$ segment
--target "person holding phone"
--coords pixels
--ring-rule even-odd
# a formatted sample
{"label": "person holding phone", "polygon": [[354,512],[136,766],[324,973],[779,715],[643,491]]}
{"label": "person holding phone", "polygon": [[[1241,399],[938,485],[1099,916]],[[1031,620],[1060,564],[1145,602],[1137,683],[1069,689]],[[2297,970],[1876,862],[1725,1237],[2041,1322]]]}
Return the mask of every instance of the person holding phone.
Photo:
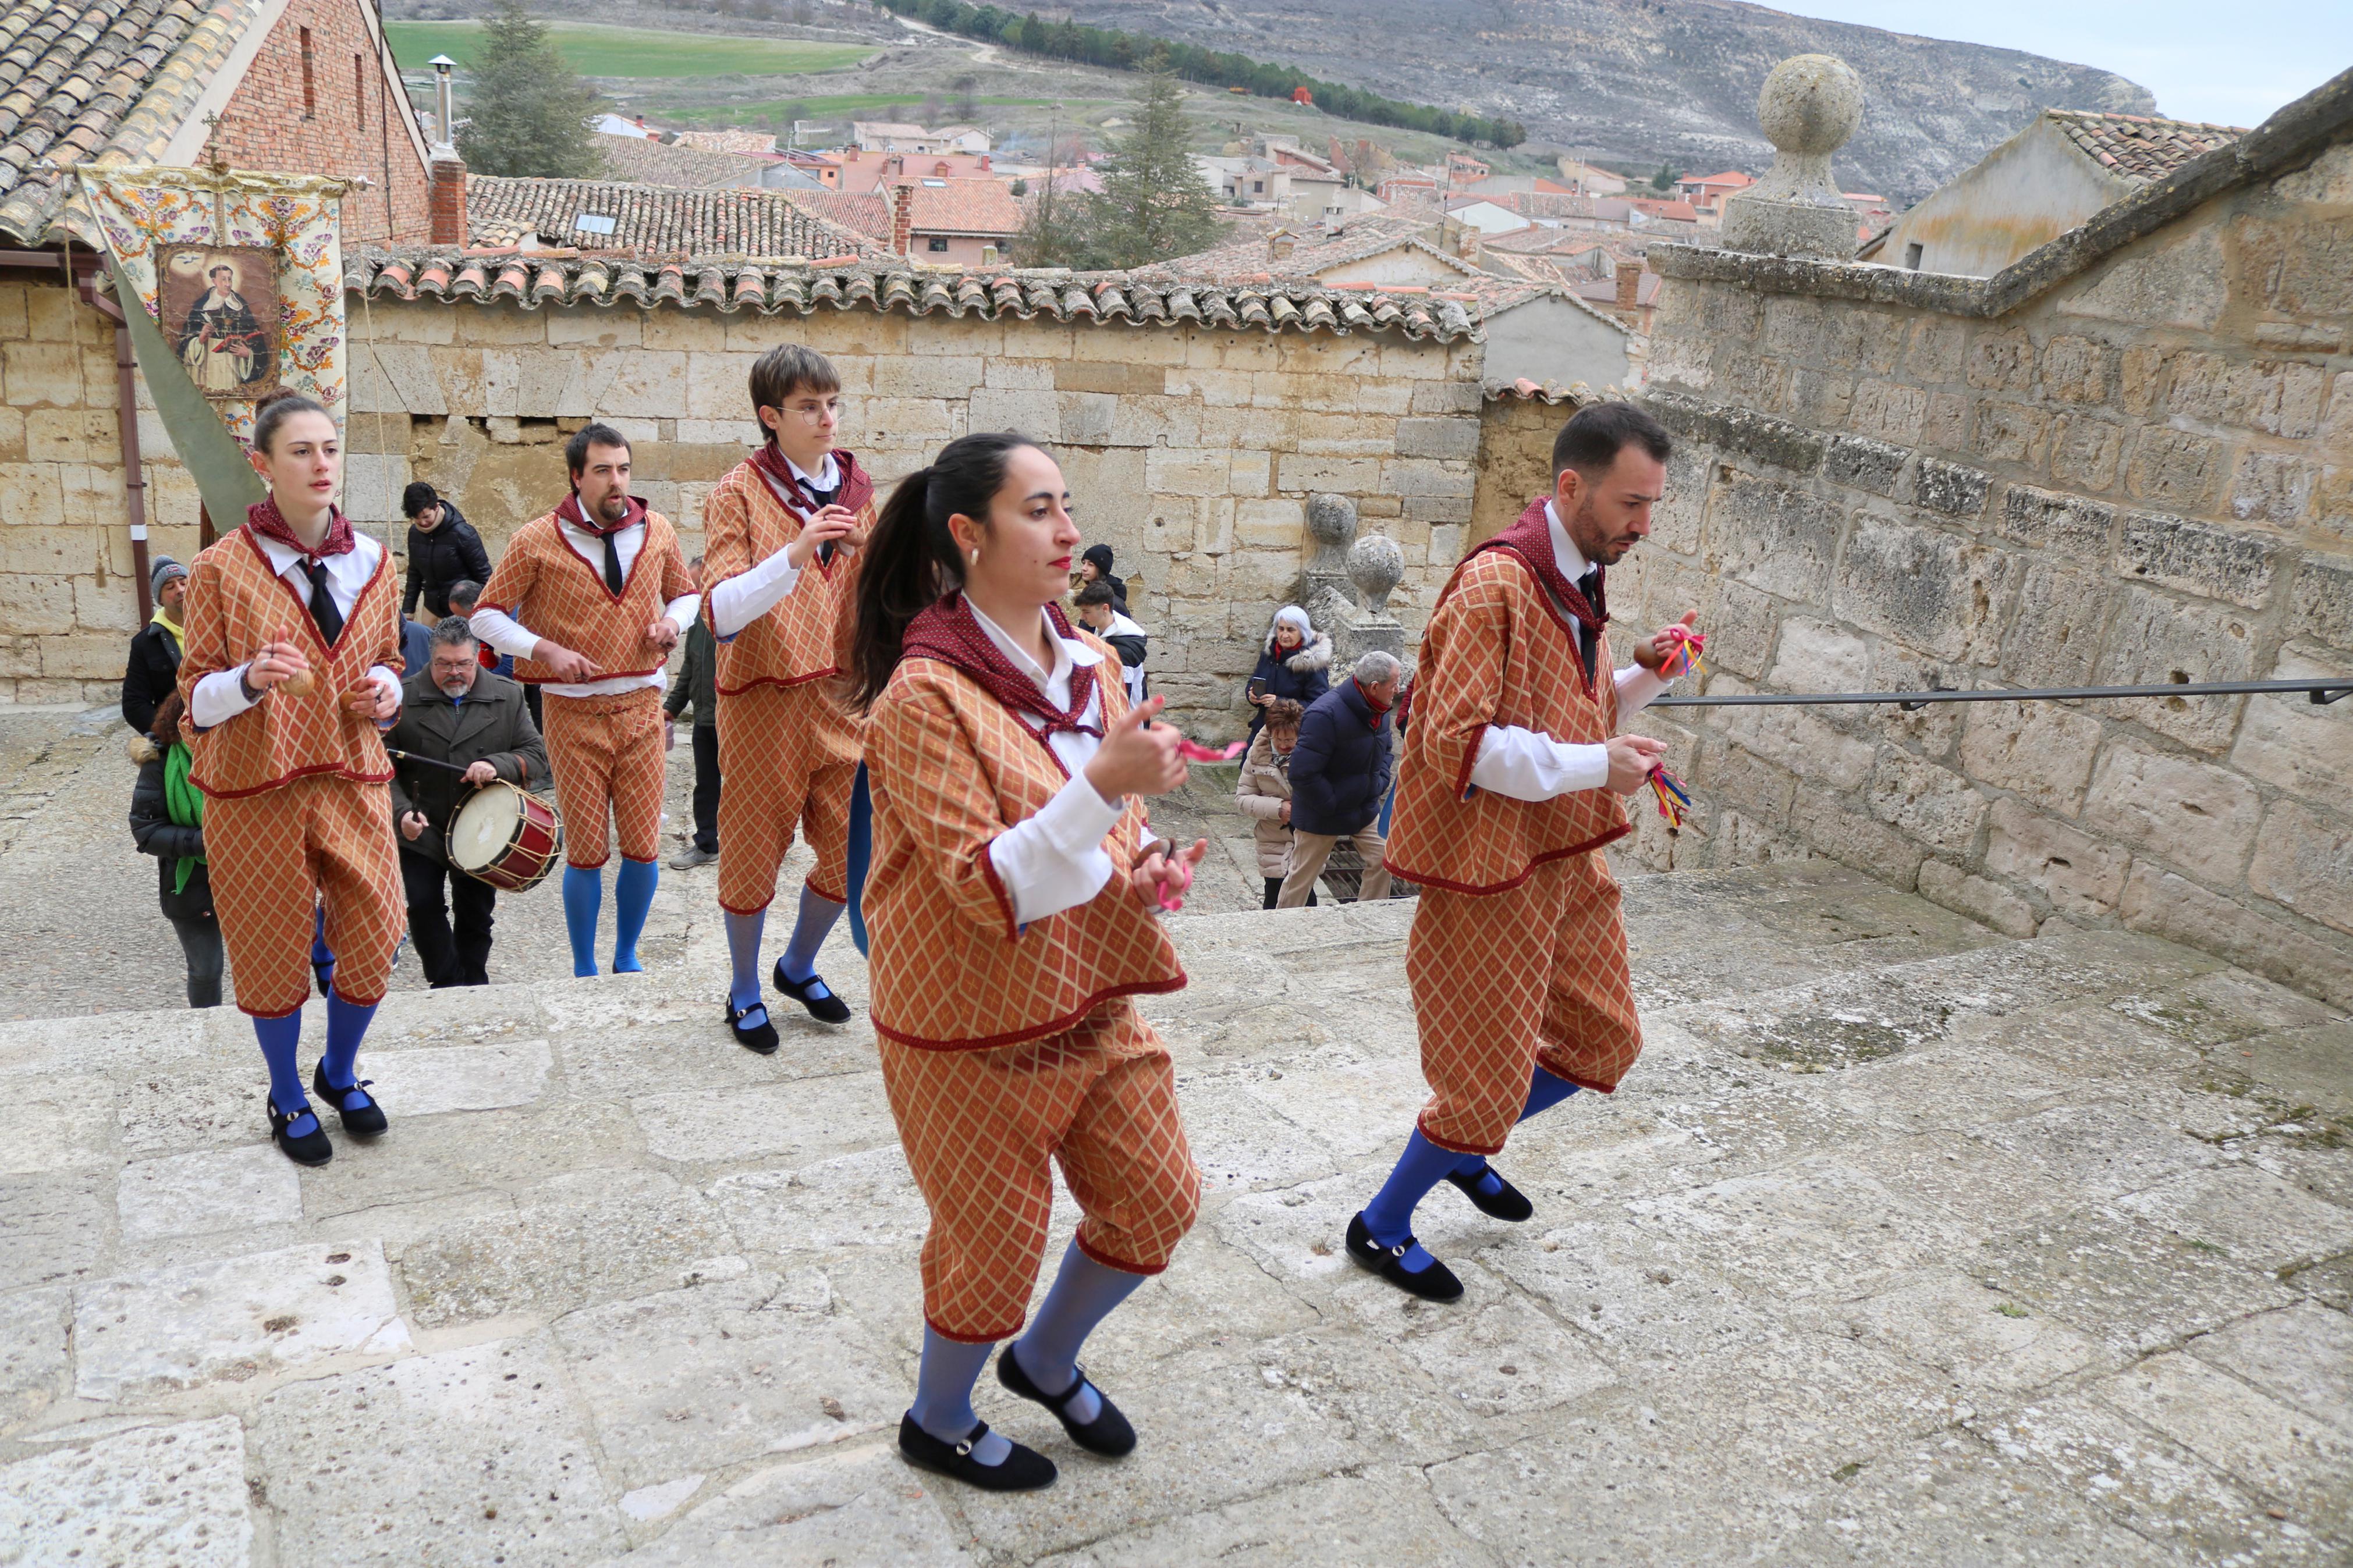
{"label": "person holding phone", "polygon": [[[1059,605],[1079,541],[1060,469],[1036,443],[1010,434],[965,436],[898,485],[875,528],[857,601],[853,671],[869,716],[866,753],[873,804],[872,871],[862,892],[871,947],[871,997],[885,1088],[911,1170],[932,1214],[921,1256],[925,1327],[916,1397],[899,1430],[907,1460],[988,1490],[1029,1489],[1056,1479],[1051,1460],[990,1430],[972,1408],[972,1388],[997,1342],[1014,1337],[996,1363],[1004,1388],[1049,1408],[1076,1444],[1107,1458],[1133,1449],[1134,1429],[1076,1361],[1090,1331],[1146,1278],[1163,1270],[1199,1212],[1200,1182],[1177,1108],[1172,1058],[1134,997],[1180,989],[1186,979],[1157,912],[1180,904],[1208,841],[1177,849],[1149,827],[1144,801],[1187,782],[1177,731],[1154,722],[1161,700],[1128,706],[1116,656],[1067,622]],[[1048,1237],[1057,1163],[1084,1215],[1037,1317],[1022,1330]]]}
{"label": "person holding phone", "polygon": [[1329,689],[1328,672],[1334,654],[1330,636],[1314,630],[1304,609],[1288,605],[1276,613],[1245,694],[1254,710],[1247,736],[1253,742],[1265,722],[1266,704],[1278,698],[1297,701],[1304,710]]}

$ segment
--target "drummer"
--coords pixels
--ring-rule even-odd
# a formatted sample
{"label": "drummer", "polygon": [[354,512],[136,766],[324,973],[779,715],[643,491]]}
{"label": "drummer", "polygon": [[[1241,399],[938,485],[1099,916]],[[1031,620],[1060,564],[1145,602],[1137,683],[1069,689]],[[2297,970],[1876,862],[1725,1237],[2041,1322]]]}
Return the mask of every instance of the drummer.
{"label": "drummer", "polygon": [[544,790],[552,777],[541,734],[532,721],[520,683],[482,668],[478,642],[465,619],[452,615],[433,627],[427,666],[405,682],[402,715],[385,742],[406,758],[397,761],[390,795],[398,830],[409,927],[427,980],[434,987],[486,984],[495,897],[494,889],[448,864],[446,835],[454,813],[484,784],[496,781]]}

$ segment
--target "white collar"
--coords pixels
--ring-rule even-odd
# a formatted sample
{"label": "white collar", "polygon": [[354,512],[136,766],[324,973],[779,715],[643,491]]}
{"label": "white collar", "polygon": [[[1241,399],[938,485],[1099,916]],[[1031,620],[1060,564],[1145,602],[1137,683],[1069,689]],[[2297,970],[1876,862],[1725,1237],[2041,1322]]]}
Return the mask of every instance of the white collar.
{"label": "white collar", "polygon": [[[373,574],[382,548],[373,537],[354,528],[353,550],[342,555],[322,557],[332,574],[338,577],[355,576],[362,580]],[[306,551],[256,532],[252,536],[270,562],[275,574],[282,575],[298,563],[308,558]]]}
{"label": "white collar", "polygon": [[[812,489],[822,490],[835,489],[839,481],[839,469],[832,451],[828,449],[824,455],[819,468],[813,473],[785,455],[785,460],[791,472],[798,479],[807,482]],[[777,449],[780,456],[784,456],[780,445]]]}
{"label": "white collar", "polygon": [[1049,696],[1053,684],[1067,684],[1074,668],[1091,668],[1101,661],[1101,655],[1076,639],[1064,639],[1055,633],[1042,605],[1039,612],[1055,652],[1055,664],[1050,672],[1039,667],[1034,658],[987,616],[967,595],[964,600],[981,629],[1022,673]]}
{"label": "white collar", "polygon": [[1546,514],[1556,563],[1565,577],[1574,585],[1592,566],[1571,540],[1556,512],[1553,500],[1547,500],[1546,503]]}
{"label": "white collar", "polygon": [[[607,536],[583,525],[559,512],[556,516],[557,526],[568,535],[594,542],[599,542]],[[617,539],[646,529],[648,520],[652,515],[649,508],[637,521],[615,530],[610,536]]]}

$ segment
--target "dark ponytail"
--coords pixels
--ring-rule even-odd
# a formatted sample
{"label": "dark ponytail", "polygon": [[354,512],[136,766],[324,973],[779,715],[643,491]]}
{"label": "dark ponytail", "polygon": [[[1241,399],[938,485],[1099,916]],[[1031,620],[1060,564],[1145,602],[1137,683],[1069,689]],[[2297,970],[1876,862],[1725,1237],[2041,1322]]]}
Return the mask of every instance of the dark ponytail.
{"label": "dark ponytail", "polygon": [[251,446],[266,455],[269,454],[279,427],[290,417],[300,413],[311,412],[332,417],[318,401],[290,389],[280,388],[266,395],[256,404]]}
{"label": "dark ponytail", "polygon": [[996,495],[1004,486],[1009,456],[1014,450],[1039,444],[1014,432],[970,435],[949,443],[930,466],[900,480],[876,521],[858,582],[850,671],[860,706],[871,708],[901,659],[906,628],[916,616],[964,584],[964,561],[948,522],[957,513],[985,521]]}

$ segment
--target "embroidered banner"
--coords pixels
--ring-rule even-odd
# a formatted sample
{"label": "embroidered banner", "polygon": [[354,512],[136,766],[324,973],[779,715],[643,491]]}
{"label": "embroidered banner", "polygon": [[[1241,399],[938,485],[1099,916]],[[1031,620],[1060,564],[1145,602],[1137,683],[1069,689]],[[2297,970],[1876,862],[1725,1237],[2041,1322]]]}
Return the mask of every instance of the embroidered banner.
{"label": "embroidered banner", "polygon": [[70,221],[87,243],[110,249],[190,377],[239,440],[249,437],[254,401],[280,384],[315,398],[343,421],[346,398],[345,329],[340,241],[340,201],[350,182],[332,178],[172,167],[125,165],[79,170],[86,207]]}

